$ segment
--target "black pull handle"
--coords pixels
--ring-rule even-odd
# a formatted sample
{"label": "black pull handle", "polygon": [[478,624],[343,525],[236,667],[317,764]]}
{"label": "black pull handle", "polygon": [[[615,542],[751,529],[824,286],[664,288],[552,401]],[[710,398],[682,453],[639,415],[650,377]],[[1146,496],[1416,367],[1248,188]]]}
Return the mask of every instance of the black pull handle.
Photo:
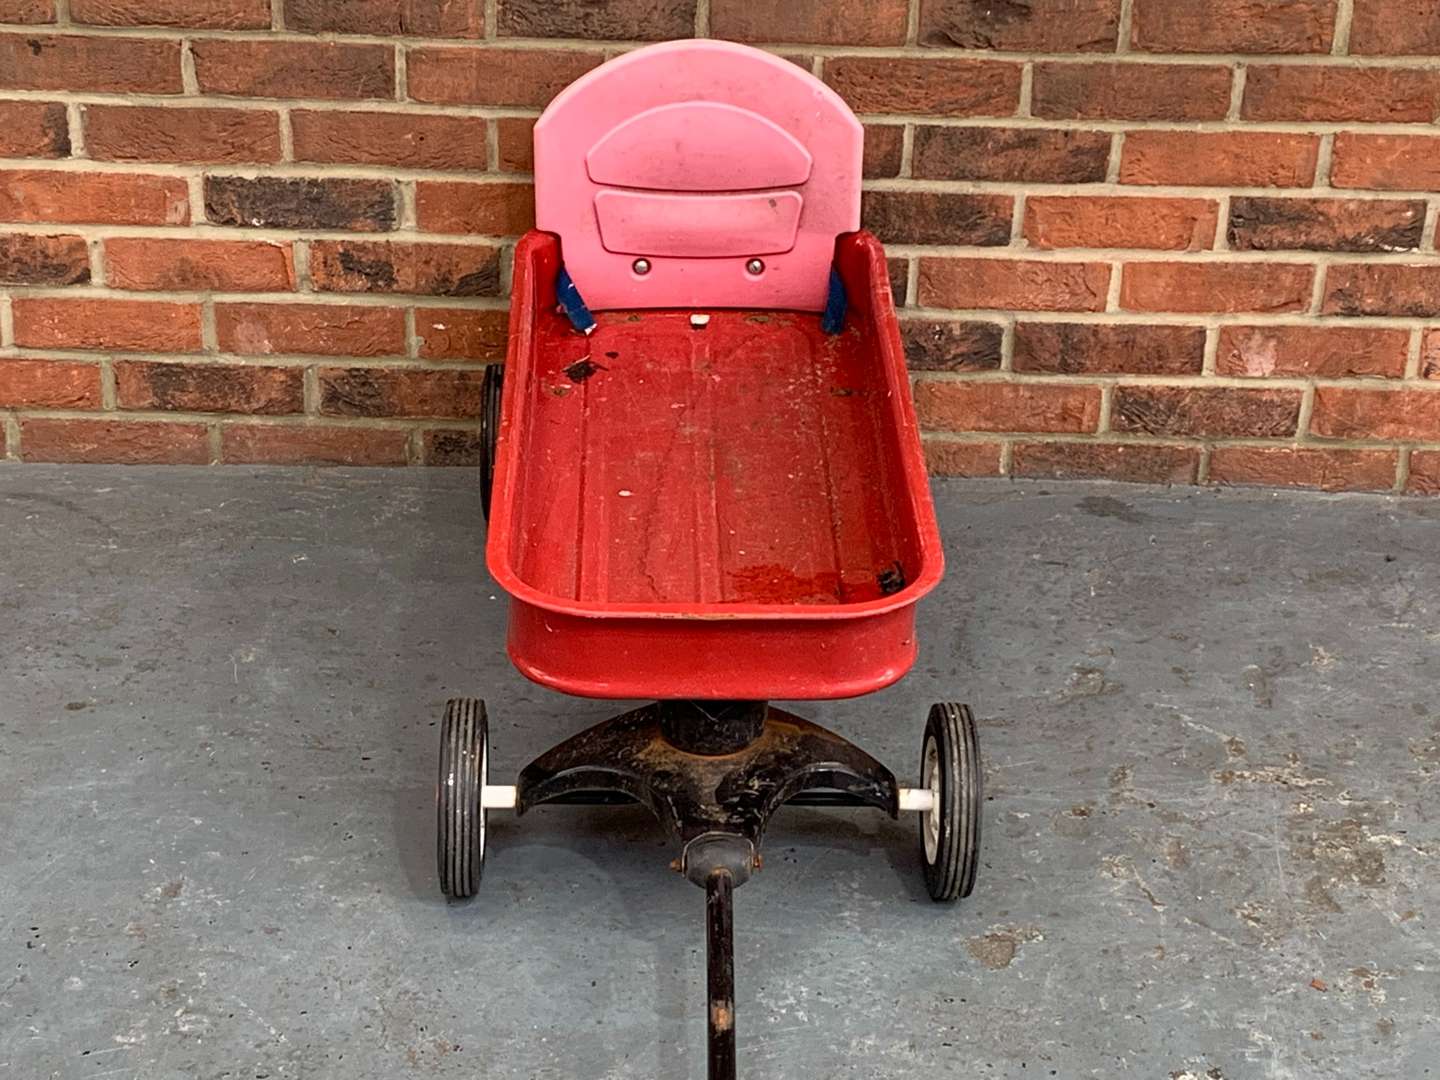
{"label": "black pull handle", "polygon": [[716,868],[706,878],[707,983],[708,995],[708,1080],[736,1080],[736,1060],[733,927],[733,877],[728,869]]}

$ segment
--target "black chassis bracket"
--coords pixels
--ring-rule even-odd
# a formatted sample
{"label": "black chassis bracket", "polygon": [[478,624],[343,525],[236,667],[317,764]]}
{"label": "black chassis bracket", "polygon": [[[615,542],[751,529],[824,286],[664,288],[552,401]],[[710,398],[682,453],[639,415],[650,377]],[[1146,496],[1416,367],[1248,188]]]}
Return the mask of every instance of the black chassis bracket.
{"label": "black chassis bracket", "polygon": [[542,754],[522,770],[517,785],[517,815],[546,802],[586,803],[636,800],[649,808],[681,850],[680,868],[691,881],[704,888],[713,869],[727,869],[738,886],[759,863],[759,848],[771,815],[788,801],[835,805],[868,805],[898,817],[898,785],[892,771],[846,739],[816,724],[763,702],[678,700],[652,703],[597,724]]}

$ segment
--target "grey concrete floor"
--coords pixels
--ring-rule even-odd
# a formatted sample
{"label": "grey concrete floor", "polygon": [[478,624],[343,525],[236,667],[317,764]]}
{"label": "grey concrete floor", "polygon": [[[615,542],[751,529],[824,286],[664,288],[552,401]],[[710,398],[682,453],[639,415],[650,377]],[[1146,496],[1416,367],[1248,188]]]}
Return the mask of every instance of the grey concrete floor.
{"label": "grey concrete floor", "polygon": [[[615,710],[527,685],[502,653],[506,606],[484,574],[474,474],[436,471],[172,470],[5,466],[0,481],[0,1075],[9,1078],[694,1078],[702,1075],[702,893],[665,868],[671,853],[640,809],[545,808],[519,821],[494,817],[485,883],[474,903],[447,906],[433,881],[431,796],[437,719],[447,695],[477,693],[489,700],[496,783],[545,747]],[[922,614],[922,662],[899,687],[867,699],[802,707],[912,777],[925,709],[934,698],[970,700],[981,718],[988,788],[984,863],[975,897],[947,910],[923,898],[912,825],[863,811],[785,810],[773,824],[764,871],[736,895],[741,1075],[772,1078],[897,1077],[1411,1078],[1440,1074],[1440,784],[1440,501],[993,482],[936,486],[951,571]]]}

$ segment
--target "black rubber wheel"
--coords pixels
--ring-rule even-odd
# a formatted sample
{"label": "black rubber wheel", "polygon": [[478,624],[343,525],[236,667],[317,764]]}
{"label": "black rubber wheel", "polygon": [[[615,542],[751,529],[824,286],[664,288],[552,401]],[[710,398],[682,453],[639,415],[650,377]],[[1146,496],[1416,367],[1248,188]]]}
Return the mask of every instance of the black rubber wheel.
{"label": "black rubber wheel", "polygon": [[969,706],[961,704],[942,703],[932,706],[926,723],[921,762],[920,787],[932,791],[933,808],[919,815],[920,846],[925,883],[932,900],[948,903],[972,893],[978,868],[981,829],[982,777],[975,721]]}
{"label": "black rubber wheel", "polygon": [[484,702],[473,698],[457,698],[448,700],[442,727],[436,800],[437,814],[437,863],[441,887],[447,898],[462,899],[472,897],[478,889],[484,862],[486,813],[481,804],[481,795],[488,776],[488,728]]}
{"label": "black rubber wheel", "polygon": [[491,497],[495,474],[498,436],[500,424],[503,386],[503,369],[495,365],[486,367],[482,381],[482,400],[480,446],[481,490],[482,510],[487,523],[490,515]]}

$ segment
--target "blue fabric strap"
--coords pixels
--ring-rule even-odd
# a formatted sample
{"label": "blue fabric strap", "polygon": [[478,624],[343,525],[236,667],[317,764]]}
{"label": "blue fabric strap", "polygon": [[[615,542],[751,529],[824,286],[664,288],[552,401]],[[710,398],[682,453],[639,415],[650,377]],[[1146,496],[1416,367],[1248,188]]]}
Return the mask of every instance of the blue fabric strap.
{"label": "blue fabric strap", "polygon": [[585,303],[578,289],[563,265],[559,272],[556,284],[557,300],[574,328],[578,331],[587,335],[593,332],[596,327],[595,319]]}
{"label": "blue fabric strap", "polygon": [[840,333],[843,328],[848,302],[846,291],[840,275],[832,266],[830,274],[827,302],[821,320],[821,328],[824,333],[834,335]]}

